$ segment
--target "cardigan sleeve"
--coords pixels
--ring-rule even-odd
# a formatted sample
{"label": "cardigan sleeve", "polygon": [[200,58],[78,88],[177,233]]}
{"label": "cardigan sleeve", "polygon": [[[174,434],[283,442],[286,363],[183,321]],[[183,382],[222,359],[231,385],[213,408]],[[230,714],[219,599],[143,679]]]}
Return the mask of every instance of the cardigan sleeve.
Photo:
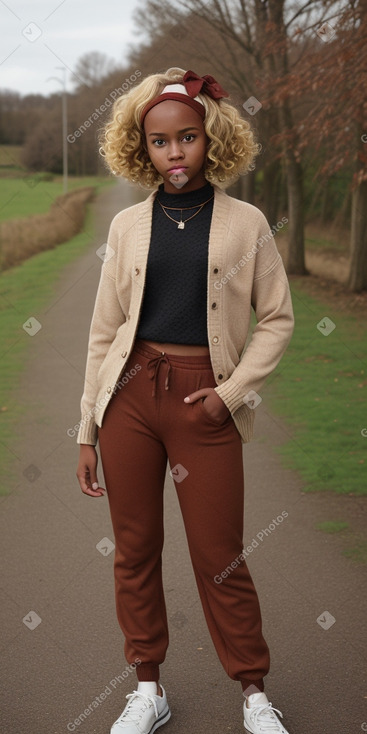
{"label": "cardigan sleeve", "polygon": [[248,404],[253,396],[248,397],[251,391],[258,393],[267,377],[273,372],[287,348],[294,329],[294,316],[288,279],[282,261],[266,218],[260,212],[260,217],[251,295],[251,304],[255,313],[257,323],[247,348],[243,351],[241,359],[228,379],[221,385],[216,387],[215,390],[233,414],[243,403]]}
{"label": "cardigan sleeve", "polygon": [[116,282],[117,241],[118,237],[113,219],[110,228],[107,243],[111,249],[106,251],[113,256],[106,257],[102,265],[100,278],[90,327],[84,386],[84,390],[81,400],[81,417],[76,443],[96,445],[98,432],[94,417],[96,410],[97,382],[98,374],[100,368],[109,349],[115,338],[118,327],[126,321],[126,316],[123,311],[117,293]]}

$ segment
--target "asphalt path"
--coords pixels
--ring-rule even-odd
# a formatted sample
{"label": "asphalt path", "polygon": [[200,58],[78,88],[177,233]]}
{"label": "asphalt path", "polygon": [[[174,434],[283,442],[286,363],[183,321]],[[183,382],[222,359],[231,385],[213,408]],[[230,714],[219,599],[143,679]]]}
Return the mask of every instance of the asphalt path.
{"label": "asphalt path", "polygon": [[[128,670],[123,651],[123,638],[115,615],[113,569],[113,536],[106,497],[93,499],[82,494],[75,476],[79,447],[66,431],[78,422],[89,327],[101,265],[96,250],[106,241],[109,223],[116,212],[149,195],[121,182],[101,193],[94,204],[96,228],[87,252],[63,270],[51,301],[41,314],[22,314],[20,323],[34,315],[43,327],[32,338],[19,391],[24,410],[13,446],[8,447],[14,458],[16,480],[0,503],[2,582],[0,603],[1,625],[1,734],[64,734],[72,730],[84,734],[106,734],[126,703],[125,697],[136,685],[135,673]],[[264,631],[271,653],[271,671],[265,680],[268,699],[281,711],[290,734],[355,734],[367,730],[365,568],[342,556],[339,540],[315,530],[316,522],[346,516],[352,505],[355,517],[366,517],[366,503],[363,499],[304,493],[298,475],[282,467],[275,448],[290,437],[290,429],[270,412],[265,399],[257,408],[255,438],[243,448],[245,471],[245,547],[252,546],[247,559],[260,598]],[[166,689],[173,716],[163,729],[168,734],[218,734],[243,732],[241,684],[229,680],[221,666],[208,633],[195,584],[174,485],[167,466],[165,489],[165,518],[164,579],[170,630],[170,645],[160,680]],[[99,463],[99,481],[103,484],[102,468]]]}

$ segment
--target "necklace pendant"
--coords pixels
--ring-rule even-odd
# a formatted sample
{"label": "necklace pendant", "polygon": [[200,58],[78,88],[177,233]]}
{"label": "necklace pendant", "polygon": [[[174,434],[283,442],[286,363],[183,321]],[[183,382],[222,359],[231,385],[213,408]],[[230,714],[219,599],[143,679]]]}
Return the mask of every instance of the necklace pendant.
{"label": "necklace pendant", "polygon": [[181,220],[178,224],[178,229],[184,229],[185,227],[185,225],[184,221]]}

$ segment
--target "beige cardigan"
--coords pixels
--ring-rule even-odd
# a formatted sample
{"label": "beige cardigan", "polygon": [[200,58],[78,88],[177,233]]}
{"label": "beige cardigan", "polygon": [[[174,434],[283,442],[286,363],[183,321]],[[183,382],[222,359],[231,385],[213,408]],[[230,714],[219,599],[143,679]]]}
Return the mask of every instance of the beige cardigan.
{"label": "beige cardigan", "polygon": [[[214,185],[214,199],[209,241],[207,287],[207,330],[212,368],[217,385],[215,390],[227,406],[244,443],[250,440],[253,434],[254,408],[260,400],[257,396],[265,379],[274,369],[284,353],[292,334],[294,322],[290,292],[286,274],[267,220],[258,208],[227,195],[223,189]],[[148,253],[150,242],[153,202],[158,190],[154,190],[144,201],[121,211],[112,220],[109,231],[107,253],[104,259],[90,329],[84,388],[81,403],[81,421],[74,429],[78,431],[77,443],[96,444],[104,413],[133,348],[143,296]],[[250,325],[251,305],[255,311],[257,323],[246,350],[245,345]]]}

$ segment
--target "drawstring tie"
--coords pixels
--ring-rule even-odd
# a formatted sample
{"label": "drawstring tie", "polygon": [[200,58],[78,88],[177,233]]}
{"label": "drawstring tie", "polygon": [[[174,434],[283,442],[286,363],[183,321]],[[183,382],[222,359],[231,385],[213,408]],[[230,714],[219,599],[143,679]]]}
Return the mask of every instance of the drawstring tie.
{"label": "drawstring tie", "polygon": [[154,380],[152,392],[152,397],[154,397],[156,393],[156,386],[159,367],[162,362],[166,362],[168,366],[166,375],[165,384],[165,389],[168,390],[169,388],[169,377],[171,369],[171,365],[167,356],[164,351],[160,353],[160,354],[156,356],[151,358],[148,362],[147,367],[149,378]]}

